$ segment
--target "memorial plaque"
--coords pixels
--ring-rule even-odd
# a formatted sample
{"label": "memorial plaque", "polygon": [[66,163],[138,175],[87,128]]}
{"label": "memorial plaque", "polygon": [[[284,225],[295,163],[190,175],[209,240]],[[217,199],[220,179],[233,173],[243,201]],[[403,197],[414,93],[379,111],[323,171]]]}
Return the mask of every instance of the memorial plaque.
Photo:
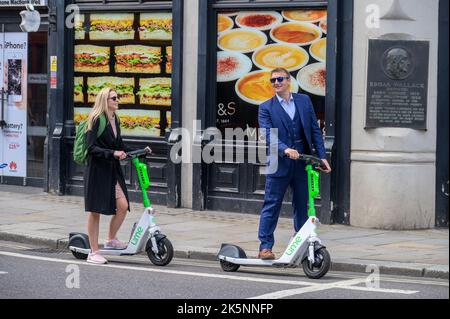
{"label": "memorial plaque", "polygon": [[429,42],[425,41],[369,40],[367,96],[366,123],[366,128],[389,127],[397,127],[419,129],[426,129],[429,52]]}

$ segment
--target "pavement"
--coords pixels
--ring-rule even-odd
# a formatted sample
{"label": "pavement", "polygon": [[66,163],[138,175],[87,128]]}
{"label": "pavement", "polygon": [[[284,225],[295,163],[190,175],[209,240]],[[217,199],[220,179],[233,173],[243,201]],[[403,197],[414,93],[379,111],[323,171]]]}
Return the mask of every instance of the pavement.
{"label": "pavement", "polygon": [[[317,233],[331,255],[333,271],[372,272],[373,266],[377,266],[380,274],[449,279],[449,229],[437,229],[402,231],[367,229],[342,225],[320,225]],[[40,188],[0,185],[0,240],[4,240],[43,245],[57,249],[66,249],[69,232],[87,232],[87,217],[84,211],[84,202],[82,197],[74,196],[59,196],[45,193]],[[163,206],[153,206],[157,209],[156,221],[163,233],[167,235],[174,247],[175,257],[196,259],[215,260],[222,243],[233,243],[244,249],[248,257],[257,257],[259,242],[257,236],[259,215],[212,211],[199,211],[183,208],[174,209]],[[280,218],[275,234],[276,243],[273,250],[276,256],[281,256],[294,231],[291,218]],[[131,203],[131,211],[128,215],[118,234],[119,239],[125,241],[129,239],[132,225],[142,215],[142,205],[138,203]],[[105,216],[100,219],[100,244],[106,237],[110,217]]]}

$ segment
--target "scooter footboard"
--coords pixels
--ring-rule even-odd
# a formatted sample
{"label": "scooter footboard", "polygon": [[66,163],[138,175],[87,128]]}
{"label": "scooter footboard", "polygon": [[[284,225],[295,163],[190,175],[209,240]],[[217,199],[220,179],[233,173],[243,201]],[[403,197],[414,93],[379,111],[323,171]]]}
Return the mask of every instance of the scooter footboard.
{"label": "scooter footboard", "polygon": [[247,257],[243,249],[236,245],[223,243],[219,252],[217,256],[217,257],[222,256],[236,258],[244,258],[246,259]]}

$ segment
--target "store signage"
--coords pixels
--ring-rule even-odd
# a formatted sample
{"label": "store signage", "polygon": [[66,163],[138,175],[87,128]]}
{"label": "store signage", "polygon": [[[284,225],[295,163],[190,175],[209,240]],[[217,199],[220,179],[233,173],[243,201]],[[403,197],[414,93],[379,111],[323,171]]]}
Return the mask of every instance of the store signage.
{"label": "store signage", "polygon": [[57,87],[57,56],[51,56],[50,59],[50,69],[51,73],[50,84],[50,88],[52,89],[56,89]]}
{"label": "store signage", "polygon": [[31,84],[47,84],[48,75],[46,74],[29,74],[28,77],[28,83]]}
{"label": "store signage", "polygon": [[21,30],[25,32],[37,32],[39,29],[41,23],[41,19],[40,14],[32,5],[26,5],[27,10],[24,10],[20,12],[20,14],[22,21],[20,25]]}
{"label": "store signage", "polygon": [[418,129],[426,129],[426,125],[428,82],[429,48],[429,42],[425,41],[369,40],[368,72],[367,93],[366,128],[389,127],[396,127]]}
{"label": "store signage", "polygon": [[0,162],[9,164],[1,170],[3,176],[26,177],[27,168],[27,97],[28,77],[27,73],[28,41],[28,33],[5,33],[0,35],[0,61],[4,62],[0,67],[0,83],[3,83],[7,96],[4,117],[6,124],[0,132]]}
{"label": "store signage", "polygon": [[47,0],[0,0],[0,7],[17,7],[24,6],[28,4],[30,4],[34,6],[47,6],[48,2]]}

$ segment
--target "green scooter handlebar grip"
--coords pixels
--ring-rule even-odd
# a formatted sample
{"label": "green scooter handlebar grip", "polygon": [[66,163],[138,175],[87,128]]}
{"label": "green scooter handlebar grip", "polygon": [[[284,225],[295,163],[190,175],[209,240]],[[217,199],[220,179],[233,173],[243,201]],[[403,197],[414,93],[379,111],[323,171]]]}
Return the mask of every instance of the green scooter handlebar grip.
{"label": "green scooter handlebar grip", "polygon": [[313,167],[313,165],[309,164],[306,167],[307,176],[308,182],[308,197],[309,197],[308,201],[309,205],[308,210],[308,217],[312,217],[316,216],[316,213],[314,205],[314,199],[317,198],[320,192],[319,185],[319,172],[315,171]]}
{"label": "green scooter handlebar grip", "polygon": [[148,189],[150,184],[147,171],[147,165],[144,163],[140,162],[136,164],[137,173],[139,180],[140,185],[142,189],[143,190],[144,190]]}

